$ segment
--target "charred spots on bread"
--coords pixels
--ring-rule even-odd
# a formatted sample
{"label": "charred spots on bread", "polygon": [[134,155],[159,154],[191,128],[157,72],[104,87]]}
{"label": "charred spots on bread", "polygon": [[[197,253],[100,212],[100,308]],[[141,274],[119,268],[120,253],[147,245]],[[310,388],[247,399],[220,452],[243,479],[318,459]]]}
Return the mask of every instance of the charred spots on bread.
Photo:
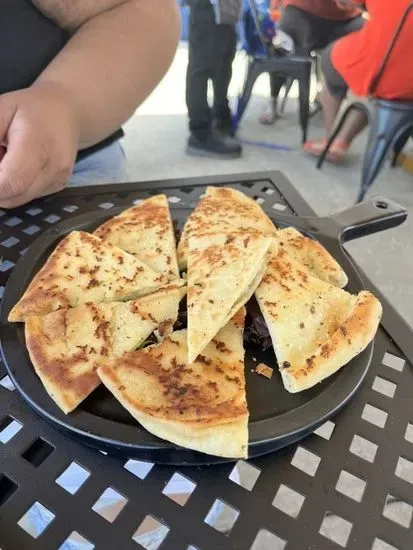
{"label": "charred spots on bread", "polygon": [[321,357],[326,358],[328,358],[330,354],[330,347],[327,343],[323,345],[322,344],[320,353]]}
{"label": "charred spots on bread", "polygon": [[163,337],[166,333],[171,327],[172,325],[173,319],[166,319],[160,323],[158,327],[158,331],[160,336]]}
{"label": "charred spots on bread", "polygon": [[241,381],[239,377],[237,376],[232,377],[228,375],[225,375],[225,378],[228,382],[238,384],[236,385],[240,385],[241,383]]}
{"label": "charred spots on bread", "polygon": [[305,283],[308,282],[308,277],[306,273],[300,270],[298,270],[298,274],[302,281],[303,282]]}
{"label": "charred spots on bread", "polygon": [[108,332],[110,327],[110,322],[108,321],[101,321],[98,325],[95,330],[95,337],[99,339],[104,339],[102,340],[107,341],[109,336]]}
{"label": "charred spots on bread", "polygon": [[196,359],[196,361],[203,364],[208,366],[211,365],[212,362],[211,359],[210,359],[203,355],[198,355]]}
{"label": "charred spots on bread", "polygon": [[97,279],[93,278],[91,278],[87,286],[87,289],[90,289],[99,286],[99,281]]}
{"label": "charred spots on bread", "polygon": [[212,341],[214,344],[217,350],[222,353],[229,354],[231,353],[231,351],[226,345],[224,342],[214,339]]}
{"label": "charred spots on bread", "polygon": [[305,359],[306,365],[308,370],[312,369],[314,365],[314,361],[316,357],[316,355],[311,355],[311,356]]}

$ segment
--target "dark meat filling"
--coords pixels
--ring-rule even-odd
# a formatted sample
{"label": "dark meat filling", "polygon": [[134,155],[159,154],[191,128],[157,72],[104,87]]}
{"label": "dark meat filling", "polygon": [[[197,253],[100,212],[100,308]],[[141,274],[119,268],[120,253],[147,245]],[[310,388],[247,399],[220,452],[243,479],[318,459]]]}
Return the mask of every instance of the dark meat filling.
{"label": "dark meat filling", "polygon": [[245,343],[259,346],[264,351],[272,347],[272,341],[265,321],[255,297],[254,297],[246,304],[247,312],[245,323],[244,339]]}

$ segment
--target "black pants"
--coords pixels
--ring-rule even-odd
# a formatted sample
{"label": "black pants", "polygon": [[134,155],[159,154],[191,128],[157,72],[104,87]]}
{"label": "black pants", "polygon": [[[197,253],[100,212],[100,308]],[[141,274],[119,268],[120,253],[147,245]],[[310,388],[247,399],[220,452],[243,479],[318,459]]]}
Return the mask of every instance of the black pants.
{"label": "black pants", "polygon": [[[322,49],[332,42],[350,33],[361,29],[363,25],[364,21],[361,16],[347,20],[329,20],[321,18],[296,7],[292,6],[287,6],[284,10],[278,27],[292,37],[295,45],[295,50],[298,55],[309,55],[311,51],[318,49]],[[271,94],[272,98],[277,98],[281,88],[285,83],[285,76],[275,73],[270,74]]]}
{"label": "black pants", "polygon": [[[234,25],[216,25],[214,10],[209,0],[191,0],[189,20],[189,56],[186,86],[186,101],[188,110],[190,131],[199,134],[208,132],[213,118],[217,118],[222,125],[231,125],[231,114],[228,103],[227,93],[232,74],[232,65],[236,50],[236,32]],[[213,82],[214,99],[212,111],[208,104],[207,95],[209,79]]]}

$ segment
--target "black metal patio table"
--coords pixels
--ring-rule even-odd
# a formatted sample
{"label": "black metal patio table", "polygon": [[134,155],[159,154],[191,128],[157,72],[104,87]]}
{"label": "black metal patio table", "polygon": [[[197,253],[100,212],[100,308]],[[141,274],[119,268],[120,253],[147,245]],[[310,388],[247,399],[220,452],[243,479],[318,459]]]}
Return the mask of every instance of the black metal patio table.
{"label": "black metal patio table", "polygon": [[[129,458],[121,458],[89,448],[67,437],[37,415],[19,396],[4,367],[0,363],[0,550],[87,550],[91,549],[202,550],[238,549],[243,550],[294,550],[347,548],[353,550],[409,550],[413,546],[413,332],[368,279],[361,273],[364,285],[381,299],[384,310],[382,322],[376,338],[371,366],[360,388],[346,407],[300,442],[258,458],[205,466],[164,466]],[[278,172],[67,189],[60,194],[9,212],[0,212],[0,291],[2,295],[12,269],[31,243],[48,228],[77,215],[132,205],[134,201],[161,192],[166,193],[171,204],[193,207],[207,184],[234,186],[257,200],[268,211],[303,216],[314,216],[313,212],[286,178]]]}

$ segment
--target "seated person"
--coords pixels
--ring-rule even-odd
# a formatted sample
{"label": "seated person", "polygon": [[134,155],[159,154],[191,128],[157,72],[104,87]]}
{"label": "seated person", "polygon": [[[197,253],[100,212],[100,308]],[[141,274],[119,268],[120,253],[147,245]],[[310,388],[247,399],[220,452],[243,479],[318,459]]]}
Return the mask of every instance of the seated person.
{"label": "seated person", "polygon": [[83,175],[83,182],[91,170],[100,176],[93,183],[112,178],[124,160],[123,153],[116,140],[122,133],[119,129],[157,85],[172,61],[179,38],[180,23],[176,0],[44,0],[2,0],[1,6],[0,97],[0,208],[10,208],[24,204],[37,197],[59,191],[71,180],[74,166],[77,178]]}
{"label": "seated person", "polygon": [[[411,0],[368,0],[365,2],[369,17],[363,29],[339,40],[326,48],[322,55],[323,88],[320,93],[320,100],[323,110],[325,126],[327,136],[331,133],[337,114],[349,88],[356,96],[368,96],[394,35]],[[410,60],[413,49],[413,12],[411,12],[396,42],[389,58],[373,92],[374,96],[382,99],[413,101],[413,74],[410,69]],[[331,147],[327,159],[334,162],[342,159],[355,136],[363,129],[367,121],[364,115],[357,111],[352,111]],[[326,144],[326,140],[310,141],[304,144],[304,150],[315,156],[320,156]]]}
{"label": "seated person", "polygon": [[[274,20],[279,20],[278,28],[289,35],[293,40],[295,47],[295,53],[308,56],[311,51],[324,48],[330,43],[354,31],[361,29],[363,25],[362,11],[358,8],[353,6],[339,7],[335,0],[271,0],[270,8]],[[270,76],[271,98],[270,103],[260,117],[260,122],[264,124],[273,124],[277,118],[277,103],[280,90],[286,81],[284,76],[273,72]],[[281,15],[279,19],[279,9],[281,7]]]}

